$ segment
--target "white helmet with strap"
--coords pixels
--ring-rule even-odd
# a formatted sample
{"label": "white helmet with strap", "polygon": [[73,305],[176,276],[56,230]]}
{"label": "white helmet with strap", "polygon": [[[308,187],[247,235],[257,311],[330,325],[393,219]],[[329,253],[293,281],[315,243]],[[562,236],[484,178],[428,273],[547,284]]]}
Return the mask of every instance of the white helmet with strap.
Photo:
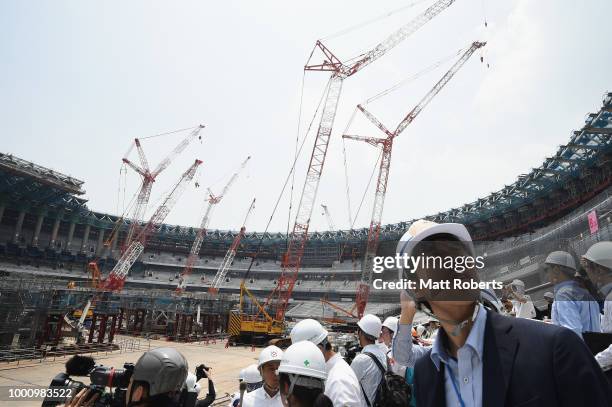
{"label": "white helmet with strap", "polygon": [[583,258],[608,269],[612,270],[612,241],[602,241],[604,242],[599,242],[592,245],[583,256]]}
{"label": "white helmet with strap", "polygon": [[284,353],[278,371],[279,374],[286,374],[289,376],[290,386],[288,394],[292,393],[295,385],[310,388],[324,389],[325,381],[327,377],[325,359],[319,348],[310,341],[301,341],[291,345]]}
{"label": "white helmet with strap", "polygon": [[357,324],[362,331],[368,335],[378,339],[382,328],[382,324],[379,317],[372,314],[366,314],[359,320]]}

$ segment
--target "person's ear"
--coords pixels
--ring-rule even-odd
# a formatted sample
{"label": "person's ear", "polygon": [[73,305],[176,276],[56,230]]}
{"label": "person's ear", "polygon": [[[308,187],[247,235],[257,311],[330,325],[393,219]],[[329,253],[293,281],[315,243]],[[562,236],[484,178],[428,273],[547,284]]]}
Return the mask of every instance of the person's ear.
{"label": "person's ear", "polygon": [[139,401],[143,399],[145,395],[144,392],[144,387],[139,385],[136,385],[136,387],[132,392],[132,401]]}

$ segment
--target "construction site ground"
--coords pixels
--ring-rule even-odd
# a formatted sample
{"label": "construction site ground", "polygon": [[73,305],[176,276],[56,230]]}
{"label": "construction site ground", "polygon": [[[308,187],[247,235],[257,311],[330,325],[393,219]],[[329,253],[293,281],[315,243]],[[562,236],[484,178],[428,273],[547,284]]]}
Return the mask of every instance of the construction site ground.
{"label": "construction site ground", "polygon": [[[226,348],[226,341],[219,341],[215,344],[195,343],[180,343],[163,340],[154,340],[140,339],[140,350],[123,352],[117,351],[92,355],[98,364],[122,368],[125,362],[136,362],[140,355],[149,348],[162,347],[173,347],[177,349],[187,358],[190,372],[194,372],[197,365],[203,363],[212,368],[212,375],[217,394],[217,399],[228,399],[223,397],[238,390],[238,375],[241,369],[252,363],[256,363],[260,348],[255,348],[240,346]],[[7,387],[48,386],[52,379],[56,374],[64,371],[64,365],[70,356],[42,361],[24,361],[0,364],[0,387],[6,389]],[[33,401],[6,401],[2,400],[0,405],[26,407],[41,406],[41,400]],[[202,379],[200,383],[202,388],[199,398],[205,397],[208,387],[206,379]],[[89,382],[88,377],[73,377],[77,381]]]}

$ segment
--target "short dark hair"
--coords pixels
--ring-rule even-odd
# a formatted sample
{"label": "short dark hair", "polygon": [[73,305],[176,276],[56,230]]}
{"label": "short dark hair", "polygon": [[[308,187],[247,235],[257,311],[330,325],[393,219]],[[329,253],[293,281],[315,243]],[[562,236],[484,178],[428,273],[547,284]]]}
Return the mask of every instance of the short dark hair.
{"label": "short dark hair", "polygon": [[[294,385],[292,393],[300,402],[301,405],[314,405],[315,402],[324,391],[322,388],[310,388],[298,385]],[[290,380],[288,374],[284,373],[280,373],[279,377],[279,381],[281,389],[286,385],[289,386],[291,385]]]}

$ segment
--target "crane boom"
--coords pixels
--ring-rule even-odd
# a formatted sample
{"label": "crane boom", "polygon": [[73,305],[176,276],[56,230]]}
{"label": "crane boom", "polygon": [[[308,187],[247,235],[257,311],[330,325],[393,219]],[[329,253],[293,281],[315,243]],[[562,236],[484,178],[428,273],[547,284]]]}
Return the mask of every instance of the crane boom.
{"label": "crane boom", "polygon": [[248,210],[241,228],[239,232],[235,237],[231,245],[218,269],[209,289],[209,292],[213,293],[217,293],[221,285],[227,274],[227,272],[233,261],[237,252],[238,247],[245,234],[246,228],[246,223],[255,206],[255,198],[254,198]]}
{"label": "crane boom", "polygon": [[352,75],[375,61],[415,32],[440,13],[453,4],[455,0],[438,0],[417,17],[393,33],[380,43],[373,49],[367,53],[360,59],[350,66],[343,66],[343,70],[346,76]]}
{"label": "crane boom", "polygon": [[472,55],[477,50],[485,46],[487,42],[473,42],[471,46],[466,51],[434,86],[421,100],[406,116],[398,125],[394,133],[396,137],[401,134],[404,130],[432,100],[440,91],[453,77]]}
{"label": "crane boom", "polygon": [[390,169],[391,157],[394,139],[402,133],[405,129],[422,111],[468,60],[476,50],[484,46],[486,42],[474,42],[435,85],[405,117],[399,124],[394,132],[389,132],[385,126],[373,115],[360,105],[357,106],[373,124],[388,136],[384,138],[379,138],[343,135],[344,138],[363,141],[371,145],[382,145],[382,153],[374,199],[371,221],[368,232],[368,238],[365,255],[362,264],[361,280],[357,290],[355,307],[357,308],[357,318],[362,317],[366,307],[373,275],[373,260],[377,252],[379,241],[383,211]]}
{"label": "crane boom", "polygon": [[[134,139],[134,145],[137,149],[141,165],[140,167],[130,161],[127,156],[123,158],[123,162],[139,174],[142,178],[142,182],[131,218],[131,222],[125,239],[123,243],[123,251],[125,251],[139,233],[138,230],[147,208],[153,184],[160,173],[169,166],[171,162],[179,153],[183,151],[192,140],[197,136],[204,127],[204,125],[199,125],[177,145],[168,156],[161,161],[155,170],[151,171],[145,154],[143,150],[139,139]],[[130,147],[126,155],[130,153],[132,149]]]}
{"label": "crane boom", "polygon": [[299,203],[293,228],[289,238],[287,249],[282,261],[281,273],[277,285],[267,298],[264,306],[272,305],[276,323],[284,320],[285,312],[297,278],[308,237],[308,230],[323,168],[344,79],[354,74],[381,57],[389,50],[396,46],[453,3],[456,0],[437,0],[432,6],[388,37],[362,58],[350,66],[342,64],[338,58],[318,40],[314,47],[320,49],[327,59],[321,64],[309,65],[310,57],[304,69],[319,71],[332,71],[328,86],[326,98],[308,168],[304,185]]}
{"label": "crane boom", "polygon": [[251,157],[249,156],[241,165],[238,171],[234,173],[228,182],[224,187],[220,195],[215,196],[210,189],[208,189],[209,195],[208,204],[190,251],[190,253],[186,261],[185,266],[178,280],[178,283],[175,292],[179,294],[185,290],[187,280],[186,278],[192,271],[196,261],[197,261],[201,247],[205,237],[206,231],[208,227],[214,206],[219,203],[228,192],[240,173],[246,166]]}
{"label": "crane boom", "polygon": [[143,251],[148,237],[153,230],[155,226],[161,224],[174,206],[188,183],[194,178],[198,168],[202,161],[196,159],[194,163],[182,175],[178,182],[164,200],[151,217],[145,226],[123,254],[111,271],[105,285],[107,289],[120,290],[123,286],[124,281],[131,267]]}

